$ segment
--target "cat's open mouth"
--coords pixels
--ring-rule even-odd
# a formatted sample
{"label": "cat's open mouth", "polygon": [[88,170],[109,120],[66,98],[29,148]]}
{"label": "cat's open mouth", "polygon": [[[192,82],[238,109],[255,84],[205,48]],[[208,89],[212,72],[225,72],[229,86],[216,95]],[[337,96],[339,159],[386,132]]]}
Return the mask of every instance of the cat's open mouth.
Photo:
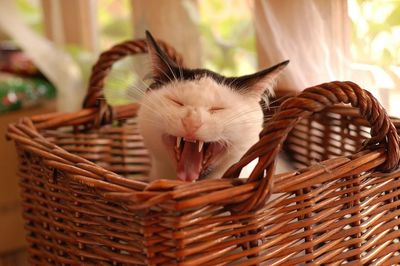
{"label": "cat's open mouth", "polygon": [[216,160],[218,155],[225,151],[225,146],[219,142],[205,142],[201,140],[191,139],[186,139],[186,138],[167,135],[164,140],[167,147],[175,158],[176,164],[176,172],[179,179],[186,181],[193,181],[207,176],[210,171],[212,163]]}

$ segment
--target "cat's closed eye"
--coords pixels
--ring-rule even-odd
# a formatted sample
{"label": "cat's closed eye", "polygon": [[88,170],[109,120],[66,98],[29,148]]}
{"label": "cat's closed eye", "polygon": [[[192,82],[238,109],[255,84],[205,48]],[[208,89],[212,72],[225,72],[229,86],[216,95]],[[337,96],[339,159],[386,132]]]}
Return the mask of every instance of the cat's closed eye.
{"label": "cat's closed eye", "polygon": [[179,106],[181,107],[185,105],[180,101],[169,97],[166,98],[178,106]]}
{"label": "cat's closed eye", "polygon": [[225,108],[223,107],[211,107],[210,109],[209,107],[209,112],[212,114],[217,112],[220,111],[225,110]]}

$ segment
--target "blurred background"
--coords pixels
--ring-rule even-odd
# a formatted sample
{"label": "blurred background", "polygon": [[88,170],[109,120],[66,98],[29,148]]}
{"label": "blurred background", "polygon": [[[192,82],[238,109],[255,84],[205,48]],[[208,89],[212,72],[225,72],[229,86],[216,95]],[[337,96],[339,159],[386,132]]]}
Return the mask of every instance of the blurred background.
{"label": "blurred background", "polygon": [[[0,133],[3,137],[7,125],[23,116],[56,111],[79,111],[84,96],[91,67],[101,52],[124,40],[144,37],[144,31],[148,29],[158,38],[165,40],[182,53],[187,66],[208,68],[226,75],[244,75],[287,59],[291,60],[288,69],[278,84],[278,89],[300,90],[319,83],[335,80],[352,80],[373,93],[387,109],[391,115],[400,116],[400,7],[400,0],[234,0],[228,1],[216,0],[0,0]],[[0,167],[3,171],[0,180],[0,265],[24,265],[25,260],[23,227],[18,200],[15,156],[13,146],[2,138],[0,142]],[[140,100],[137,90],[145,85],[150,66],[145,55],[118,62],[114,67],[105,87],[107,101],[114,105]]]}

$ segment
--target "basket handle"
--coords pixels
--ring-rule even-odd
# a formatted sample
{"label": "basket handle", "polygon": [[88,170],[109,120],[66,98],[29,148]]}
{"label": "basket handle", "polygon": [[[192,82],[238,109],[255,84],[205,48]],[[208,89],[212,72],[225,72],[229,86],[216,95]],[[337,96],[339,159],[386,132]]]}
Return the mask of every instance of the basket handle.
{"label": "basket handle", "polygon": [[[114,46],[101,54],[98,60],[92,68],[87,93],[83,103],[83,108],[98,108],[98,118],[93,125],[99,127],[99,126],[110,123],[114,117],[114,110],[107,102],[104,95],[104,86],[106,78],[115,62],[127,56],[131,55],[147,53],[148,51],[147,43],[145,39],[138,39],[123,42]],[[157,40],[158,43],[171,59],[179,65],[183,64],[182,56],[171,46],[162,40]]]}
{"label": "basket handle", "polygon": [[362,89],[356,84],[352,82],[342,82],[336,81],[308,88],[297,96],[290,98],[281,104],[279,111],[268,121],[260,135],[260,140],[248,150],[241,160],[229,168],[224,175],[224,178],[234,178],[238,177],[242,168],[255,159],[259,157],[259,161],[246,182],[260,181],[254,194],[239,206],[235,206],[234,209],[239,212],[252,210],[256,210],[261,207],[269,197],[272,191],[273,180],[272,179],[277,155],[280,150],[282,145],[288,134],[300,120],[335,104],[342,103],[350,104],[354,107],[358,107],[361,114],[371,125],[371,138],[365,143],[364,148],[374,149],[380,144],[386,149],[386,159],[383,164],[379,166],[380,170],[385,171],[390,171],[396,169],[399,165],[399,137],[395,127],[384,109],[370,92]]}

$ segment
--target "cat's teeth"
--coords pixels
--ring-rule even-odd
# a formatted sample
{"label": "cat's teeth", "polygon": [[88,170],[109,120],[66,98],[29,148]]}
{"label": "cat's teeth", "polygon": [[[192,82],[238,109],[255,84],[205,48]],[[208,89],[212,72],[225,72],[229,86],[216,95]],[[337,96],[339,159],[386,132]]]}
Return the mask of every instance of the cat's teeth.
{"label": "cat's teeth", "polygon": [[201,152],[203,148],[204,142],[203,141],[199,141],[198,152]]}
{"label": "cat's teeth", "polygon": [[180,147],[181,141],[182,141],[182,137],[177,137],[176,142],[176,146],[179,147]]}
{"label": "cat's teeth", "polygon": [[181,155],[179,147],[175,147],[174,150],[175,150],[175,154],[177,158],[178,162],[180,159],[180,153]]}

